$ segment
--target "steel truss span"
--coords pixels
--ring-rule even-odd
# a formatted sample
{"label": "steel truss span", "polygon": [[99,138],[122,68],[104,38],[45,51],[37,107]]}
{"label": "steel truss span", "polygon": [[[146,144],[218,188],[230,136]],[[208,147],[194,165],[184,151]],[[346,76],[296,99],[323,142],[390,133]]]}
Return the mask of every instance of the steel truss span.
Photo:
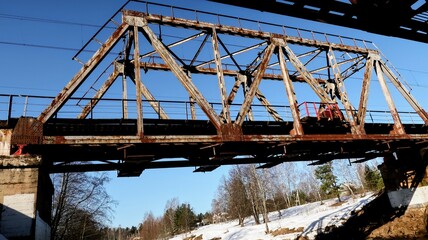
{"label": "steel truss span", "polygon": [[[139,176],[144,169],[194,166],[196,171],[211,171],[222,165],[252,163],[261,163],[260,167],[271,167],[286,161],[312,161],[314,165],[337,159],[352,159],[356,161],[365,161],[399,149],[411,147],[420,148],[426,147],[428,138],[427,129],[428,115],[411,95],[395,70],[369,41],[267,24],[262,27],[255,22],[227,16],[215,17],[180,8],[172,11],[172,16],[127,10],[119,11],[83,48],[99,45],[98,50],[91,56],[83,49],[73,59],[83,64],[81,69],[38,117],[13,117],[12,105],[17,96],[9,96],[9,113],[6,121],[1,124],[2,128],[12,128],[12,144],[14,149],[32,154],[39,154],[47,161],[52,172],[75,171],[119,170],[119,176]],[[373,111],[367,109],[371,101],[384,101],[385,109]],[[397,98],[407,103],[410,111],[403,112],[397,109],[394,102]],[[369,90],[379,93],[369,98]],[[33,100],[40,106],[44,99]],[[214,23],[203,19],[215,19]]]}

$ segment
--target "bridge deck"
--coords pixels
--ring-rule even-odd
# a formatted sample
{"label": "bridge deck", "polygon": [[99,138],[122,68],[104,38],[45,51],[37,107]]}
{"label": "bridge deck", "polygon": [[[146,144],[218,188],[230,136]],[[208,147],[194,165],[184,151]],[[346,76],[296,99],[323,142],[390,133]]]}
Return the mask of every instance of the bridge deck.
{"label": "bridge deck", "polygon": [[[242,128],[243,133],[235,142],[218,135],[212,124],[205,120],[178,120],[144,119],[144,136],[136,136],[136,119],[52,119],[44,124],[42,141],[38,144],[30,144],[25,146],[25,150],[34,154],[39,154],[53,164],[51,171],[69,171],[108,170],[119,169],[119,162],[111,162],[120,159],[123,167],[132,167],[121,172],[125,175],[133,175],[132,169],[140,169],[135,175],[143,169],[193,166],[211,170],[221,165],[248,163],[262,163],[267,167],[275,165],[285,161],[312,161],[316,164],[337,159],[346,159],[351,158],[357,161],[364,161],[380,156],[392,149],[424,145],[427,138],[428,127],[422,124],[404,124],[406,135],[389,134],[394,124],[382,123],[365,123],[366,134],[357,136],[351,133],[348,125],[338,121],[319,120],[315,118],[308,117],[303,119],[302,123],[305,135],[299,136],[289,134],[293,127],[293,122],[245,121]],[[78,167],[71,165],[63,165],[63,163],[74,161],[89,162]],[[8,124],[16,124],[18,119],[11,119]],[[94,164],[90,161],[101,161],[101,164]]]}
{"label": "bridge deck", "polygon": [[[126,135],[131,136],[135,135],[138,122],[134,119],[53,119],[44,125],[44,136],[122,136]],[[216,130],[212,124],[206,120],[174,120],[152,119],[144,119],[144,135],[154,136],[165,135],[217,135]],[[285,121],[286,122],[264,121],[245,121],[242,127],[244,135],[288,135],[293,127],[293,122]],[[328,121],[327,119],[319,121],[314,117],[307,117],[301,120],[305,134],[318,134],[322,135],[339,134],[345,134],[350,133],[349,124],[336,121]],[[392,123],[365,123],[365,129],[367,134],[389,134],[393,127]],[[406,133],[411,134],[426,134],[428,128],[422,124],[404,124]]]}

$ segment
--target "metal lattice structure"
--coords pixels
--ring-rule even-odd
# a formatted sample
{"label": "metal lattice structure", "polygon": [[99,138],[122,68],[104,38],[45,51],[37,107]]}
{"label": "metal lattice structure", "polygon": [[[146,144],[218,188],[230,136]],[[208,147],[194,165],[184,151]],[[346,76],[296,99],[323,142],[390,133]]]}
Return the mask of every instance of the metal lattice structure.
{"label": "metal lattice structure", "polygon": [[[383,60],[379,51],[368,41],[291,28],[273,24],[260,26],[259,22],[234,17],[213,15],[217,22],[204,22],[202,14],[175,7],[170,16],[126,10],[121,11],[121,24],[114,21],[115,29],[105,27],[110,33],[106,41],[99,41],[100,31],[89,42],[100,42],[100,47],[84,64],[76,54],[75,59],[83,64],[81,69],[37,119],[23,118],[17,120],[12,138],[14,146],[26,144],[25,149],[28,153],[41,154],[43,158],[53,163],[51,171],[119,170],[119,176],[134,176],[149,168],[184,167],[195,166],[197,171],[210,171],[222,165],[252,163],[262,163],[261,167],[270,167],[286,161],[312,161],[316,164],[337,159],[349,158],[365,161],[402,147],[424,147],[428,139],[427,129],[428,115],[410,94],[395,71]],[[390,121],[367,121],[369,92],[373,85],[374,71],[388,108]],[[387,83],[387,79],[410,107],[420,122],[410,124],[402,121]],[[109,93],[119,90],[121,99],[107,98]],[[118,112],[103,111],[103,102],[110,108],[117,105]],[[97,70],[106,60],[108,67],[98,75]],[[75,161],[88,161],[88,164],[74,165],[64,164]],[[91,90],[94,96],[88,97],[88,91],[78,91],[86,87]],[[81,109],[74,117],[67,117],[69,112]],[[162,101],[161,96],[169,96],[177,100]],[[107,60],[116,50],[118,55],[111,62]],[[254,25],[259,29],[245,28],[245,24]],[[193,17],[183,19],[178,13]]]}

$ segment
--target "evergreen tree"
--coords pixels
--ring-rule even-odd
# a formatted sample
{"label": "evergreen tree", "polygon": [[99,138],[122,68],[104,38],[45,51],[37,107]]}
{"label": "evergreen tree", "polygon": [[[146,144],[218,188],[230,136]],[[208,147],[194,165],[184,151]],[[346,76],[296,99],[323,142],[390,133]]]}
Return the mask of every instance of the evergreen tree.
{"label": "evergreen tree", "polygon": [[196,226],[196,216],[191,207],[190,204],[186,204],[182,203],[176,210],[175,213],[174,224],[176,228],[176,231],[174,231],[179,233],[184,232],[190,231],[192,229]]}
{"label": "evergreen tree", "polygon": [[368,189],[372,191],[377,191],[383,188],[383,181],[380,173],[377,169],[371,168],[366,164],[364,170],[364,178]]}
{"label": "evergreen tree", "polygon": [[316,179],[320,180],[321,184],[321,188],[320,186],[321,191],[328,195],[336,195],[338,198],[339,202],[341,201],[339,193],[339,186],[337,183],[337,178],[333,173],[333,169],[332,162],[329,162],[325,164],[320,166],[315,169],[315,175]]}

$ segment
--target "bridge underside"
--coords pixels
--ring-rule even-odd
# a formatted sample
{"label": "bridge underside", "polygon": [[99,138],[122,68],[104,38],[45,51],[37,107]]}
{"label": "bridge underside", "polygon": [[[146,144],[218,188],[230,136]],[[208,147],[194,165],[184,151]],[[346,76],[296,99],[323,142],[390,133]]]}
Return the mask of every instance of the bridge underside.
{"label": "bridge underside", "polygon": [[[119,170],[119,176],[139,176],[144,169],[184,167],[195,167],[195,171],[211,171],[222,165],[259,163],[261,168],[266,168],[290,161],[311,161],[311,164],[321,164],[336,159],[344,159],[354,162],[363,162],[402,149],[420,149],[428,144],[425,139],[427,128],[424,124],[404,124],[407,135],[391,135],[393,124],[365,123],[366,136],[357,136],[351,133],[349,125],[335,121],[324,120],[320,121],[315,118],[306,118],[301,121],[306,135],[294,136],[289,134],[293,127],[293,122],[271,122],[261,121],[245,122],[242,127],[242,135],[226,136],[218,135],[215,128],[209,121],[199,120],[178,120],[144,119],[145,135],[141,137],[135,135],[137,123],[134,119],[52,119],[43,126],[43,136],[28,136],[28,129],[21,134],[15,133],[13,138],[35,142],[24,147],[24,153],[42,155],[51,172],[65,172]],[[16,124],[19,119],[12,119],[8,124]],[[68,164],[73,162],[79,162],[79,164]]]}
{"label": "bridge underside", "polygon": [[423,42],[428,42],[427,31],[427,23],[428,5],[426,1],[422,0],[397,0],[393,1],[383,0],[374,1],[366,0],[332,1],[302,0],[291,0],[281,1],[277,0],[263,1],[223,0],[210,0],[210,1],[243,7],[257,10],[285,15],[342,26],[349,27],[389,36],[393,36]]}

